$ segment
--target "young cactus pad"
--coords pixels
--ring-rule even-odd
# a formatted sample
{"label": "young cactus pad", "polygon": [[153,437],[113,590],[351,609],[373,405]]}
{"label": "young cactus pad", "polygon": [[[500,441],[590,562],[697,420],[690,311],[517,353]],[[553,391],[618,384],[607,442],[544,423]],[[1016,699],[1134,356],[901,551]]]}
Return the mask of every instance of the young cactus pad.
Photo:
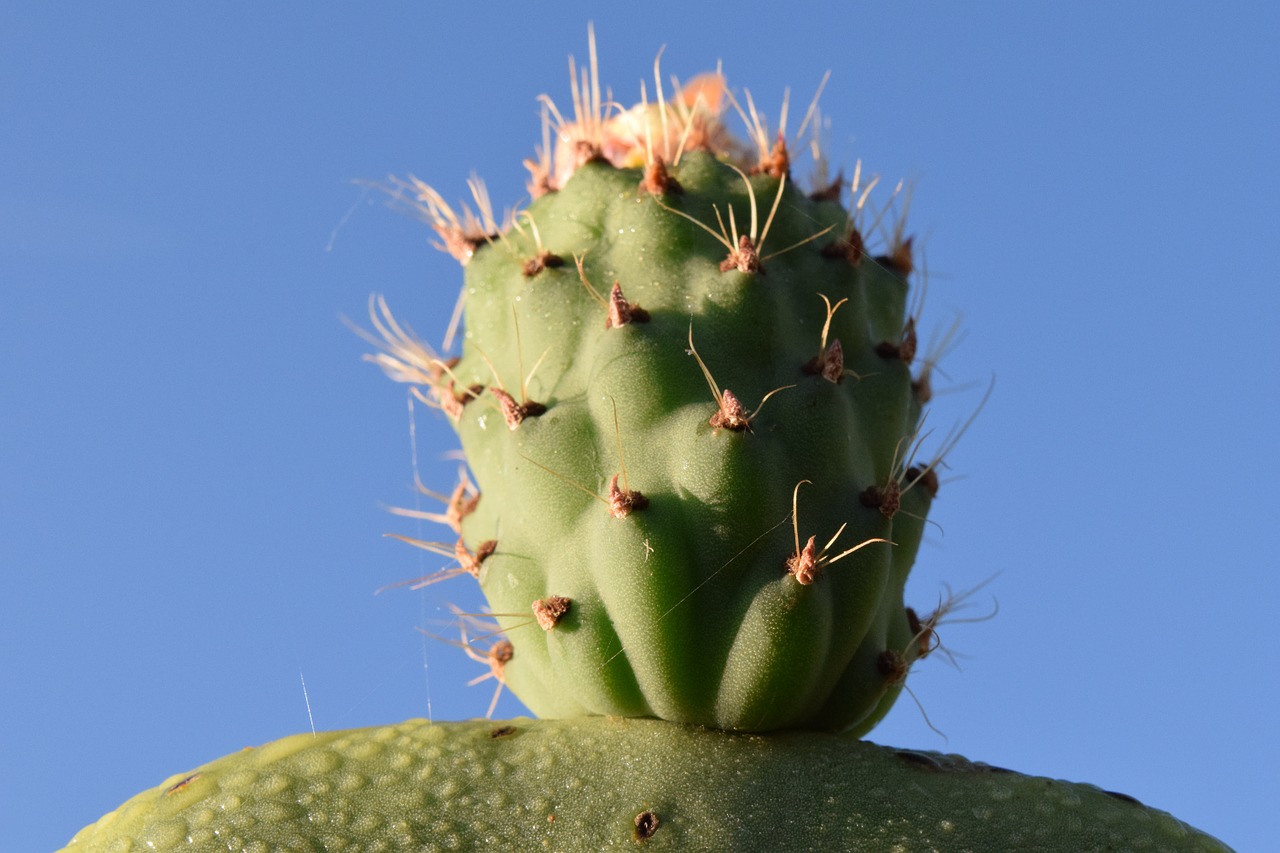
{"label": "young cactus pad", "polygon": [[[450,252],[465,265],[465,330],[460,358],[440,358],[375,302],[382,366],[453,420],[478,490],[465,477],[437,519],[454,528],[458,543],[413,541],[457,561],[427,582],[461,574],[476,576],[507,639],[485,657],[493,673],[541,717],[648,716],[733,731],[802,727],[865,733],[890,709],[913,661],[929,652],[938,615],[921,618],[904,606],[903,591],[937,487],[936,460],[916,460],[931,363],[916,354],[917,305],[910,307],[911,244],[897,223],[872,215],[856,176],[847,208],[838,182],[807,195],[792,179],[784,124],[773,137],[748,98],[749,146],[731,138],[720,121],[725,100],[738,104],[715,74],[624,112],[604,110],[593,70],[575,80],[573,121],[549,107],[548,128],[556,138],[533,163],[532,204],[499,226],[478,181],[472,184],[480,214],[457,213],[420,181],[406,185]],[[865,248],[872,238],[884,243],[878,258]]]}

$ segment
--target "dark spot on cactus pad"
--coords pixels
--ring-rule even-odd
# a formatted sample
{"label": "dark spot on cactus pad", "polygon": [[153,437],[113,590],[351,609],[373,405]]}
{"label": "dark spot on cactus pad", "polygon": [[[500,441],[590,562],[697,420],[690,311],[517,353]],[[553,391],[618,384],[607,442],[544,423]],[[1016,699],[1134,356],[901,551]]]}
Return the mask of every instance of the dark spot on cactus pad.
{"label": "dark spot on cactus pad", "polygon": [[740,272],[750,274],[757,273],[764,274],[764,270],[754,243],[748,235],[744,234],[739,236],[738,246],[729,253],[719,266],[721,273],[736,269]]}
{"label": "dark spot on cactus pad", "polygon": [[931,498],[936,497],[939,489],[939,479],[935,468],[923,469],[913,466],[907,470],[906,475],[907,480],[912,484],[918,483],[927,490]]}
{"label": "dark spot on cactus pad", "polygon": [[635,828],[634,833],[635,840],[641,842],[646,841],[653,837],[660,823],[658,815],[654,811],[647,810],[637,815],[634,821]]}
{"label": "dark spot on cactus pad", "polygon": [[535,417],[544,413],[547,407],[543,404],[531,401],[518,404],[505,390],[490,386],[489,391],[498,401],[501,411],[509,429],[514,431],[526,418]]}
{"label": "dark spot on cactus pad", "polygon": [[632,511],[646,509],[649,504],[648,498],[638,491],[627,490],[619,487],[618,482],[620,475],[616,474],[611,477],[608,500],[611,514],[616,518],[626,518]]}
{"label": "dark spot on cactus pad", "polygon": [[876,346],[876,353],[883,358],[890,359],[896,358],[909,365],[913,361],[917,352],[918,342],[914,317],[909,317],[906,322],[901,336],[898,341],[883,341]]}
{"label": "dark spot on cactus pad", "polygon": [[877,263],[905,278],[914,270],[912,251],[913,238],[908,237],[895,245],[888,254],[877,256],[875,259]]}
{"label": "dark spot on cactus pad", "polygon": [[545,250],[540,252],[524,264],[522,272],[525,277],[532,277],[548,268],[558,268],[564,265],[563,258]]}
{"label": "dark spot on cactus pad", "polygon": [[892,518],[900,508],[901,492],[897,482],[891,479],[885,487],[870,486],[859,494],[859,501],[868,508],[878,508],[886,518]]}
{"label": "dark spot on cactus pad", "polygon": [[931,756],[924,753],[908,750],[896,750],[895,756],[906,763],[930,770],[935,770],[939,771],[947,769],[941,763]]}
{"label": "dark spot on cactus pad", "polygon": [[855,228],[851,228],[849,234],[845,237],[834,241],[824,246],[821,251],[822,257],[834,259],[843,259],[853,266],[858,266],[866,254],[865,243],[859,231]]}
{"label": "dark spot on cactus pad", "polygon": [[571,599],[560,596],[553,595],[533,601],[532,609],[539,626],[546,631],[552,630],[569,611],[572,603]]}
{"label": "dark spot on cactus pad", "polygon": [[917,659],[922,659],[928,656],[937,646],[937,637],[931,620],[923,623],[912,607],[906,607],[906,616],[910,630],[917,646]]}
{"label": "dark spot on cactus pad", "polygon": [[932,371],[925,369],[921,371],[918,377],[912,380],[911,385],[912,390],[918,402],[922,404],[930,402],[932,398],[932,383],[931,379]]}
{"label": "dark spot on cactus pad", "polygon": [[777,139],[768,154],[762,156],[756,166],[752,168],[750,174],[766,174],[776,179],[789,175],[790,161],[785,139],[780,131]]}
{"label": "dark spot on cactus pad", "polygon": [[164,791],[164,795],[168,796],[173,794],[184,788],[199,777],[201,773],[192,773],[169,787]]}
{"label": "dark spot on cactus pad", "polygon": [[903,655],[892,649],[885,649],[877,658],[877,669],[889,683],[898,683],[905,679],[909,666]]}
{"label": "dark spot on cactus pad", "polygon": [[669,173],[665,161],[660,157],[655,157],[651,163],[646,167],[643,178],[639,186],[640,192],[655,195],[679,194],[683,192],[683,188],[675,178]]}
{"label": "dark spot on cactus pad", "polygon": [[910,630],[912,631],[913,635],[920,635],[922,628],[922,624],[916,611],[909,606],[905,608],[906,616]]}
{"label": "dark spot on cactus pad", "polygon": [[608,309],[608,315],[605,325],[606,329],[619,327],[631,323],[646,323],[650,321],[650,316],[648,312],[637,305],[628,302],[623,295],[620,283],[615,282],[609,296]]}
{"label": "dark spot on cactus pad", "polygon": [[1106,795],[1115,799],[1128,803],[1139,806],[1143,805],[1140,800],[1130,795],[1113,791],[1103,791]]}
{"label": "dark spot on cactus pad", "polygon": [[840,203],[842,195],[844,180],[844,176],[841,171],[832,182],[824,186],[815,187],[808,195],[812,200],[821,202],[827,201]]}
{"label": "dark spot on cactus pad", "polygon": [[504,725],[493,729],[490,733],[490,739],[499,739],[511,736],[516,733],[517,729],[514,725]]}

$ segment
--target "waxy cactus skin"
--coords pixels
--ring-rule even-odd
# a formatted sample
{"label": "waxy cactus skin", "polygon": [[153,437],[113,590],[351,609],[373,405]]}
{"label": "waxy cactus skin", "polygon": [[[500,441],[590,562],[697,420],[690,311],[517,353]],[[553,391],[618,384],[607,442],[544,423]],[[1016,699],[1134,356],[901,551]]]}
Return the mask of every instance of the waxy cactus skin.
{"label": "waxy cactus skin", "polygon": [[[889,709],[913,661],[928,651],[936,615],[912,622],[902,596],[938,480],[931,461],[915,460],[929,370],[916,359],[916,316],[908,309],[911,245],[894,226],[878,259],[865,250],[865,196],[855,179],[850,209],[840,204],[838,185],[809,196],[795,185],[783,135],[771,138],[753,109],[748,123],[759,158],[728,137],[718,118],[724,80],[704,77],[665,102],[605,117],[589,81],[575,91],[576,121],[558,120],[556,145],[533,167],[536,199],[503,228],[494,223],[482,193],[481,216],[456,215],[429,186],[413,186],[447,249],[465,265],[462,357],[440,359],[383,311],[374,317],[385,338],[381,364],[452,419],[479,492],[460,484],[445,520],[461,534],[459,543],[417,543],[457,559],[441,576],[476,575],[514,650],[495,672],[539,717],[649,716],[735,731],[802,727],[865,733]],[[564,602],[556,619],[532,618],[549,598]]]}
{"label": "waxy cactus skin", "polygon": [[827,850],[983,850],[1090,851],[1097,850],[1228,851],[1227,847],[1162,812],[1092,786],[1022,775],[938,753],[892,749],[825,733],[789,732],[770,737],[735,735],[652,720],[585,718],[434,723],[416,719],[392,726],[298,735],[234,753],[145,790],[74,836],[66,853],[116,853],[123,850],[179,850],[195,853],[234,850],[486,850],[493,851],[642,849],[646,851]]}

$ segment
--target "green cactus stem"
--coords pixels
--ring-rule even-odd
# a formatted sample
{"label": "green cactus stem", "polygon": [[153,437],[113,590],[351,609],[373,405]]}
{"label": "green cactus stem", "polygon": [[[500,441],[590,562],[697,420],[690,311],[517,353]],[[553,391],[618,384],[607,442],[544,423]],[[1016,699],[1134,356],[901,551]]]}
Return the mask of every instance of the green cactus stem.
{"label": "green cactus stem", "polygon": [[[734,97],[720,75],[708,75],[653,103],[606,115],[594,76],[575,88],[574,120],[552,113],[556,141],[533,163],[532,205],[499,224],[481,184],[471,183],[479,213],[457,212],[420,181],[406,185],[446,249],[464,265],[462,354],[446,359],[419,340],[378,300],[372,313],[381,353],[373,359],[454,423],[476,485],[460,482],[438,519],[457,543],[408,540],[453,562],[425,583],[469,574],[479,580],[497,624],[461,617],[470,636],[506,632],[510,652],[493,673],[541,717],[646,716],[731,730],[761,731],[793,727],[865,733],[889,710],[913,662],[926,654],[946,606],[913,622],[902,596],[938,485],[939,455],[918,459],[932,360],[916,357],[920,294],[911,297],[912,246],[899,217],[877,227],[859,171],[842,206],[840,183],[804,193],[793,179],[784,125],[773,135],[747,96],[748,145],[730,137],[720,114]],[[565,602],[555,621],[544,618],[550,600]],[[868,239],[883,242],[879,255],[867,252]]]}

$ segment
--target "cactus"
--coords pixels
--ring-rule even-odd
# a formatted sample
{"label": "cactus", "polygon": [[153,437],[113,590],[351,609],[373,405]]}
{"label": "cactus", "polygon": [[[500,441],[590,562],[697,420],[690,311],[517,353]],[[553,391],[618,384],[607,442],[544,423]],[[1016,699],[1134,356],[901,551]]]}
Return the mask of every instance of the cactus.
{"label": "cactus", "polygon": [[[557,140],[531,162],[530,207],[498,224],[482,185],[472,184],[478,211],[456,212],[426,183],[404,184],[449,251],[465,266],[463,347],[459,359],[439,356],[375,301],[372,314],[382,352],[374,359],[453,421],[476,482],[460,481],[437,519],[452,529],[456,542],[409,541],[447,557],[452,566],[422,584],[462,574],[478,577],[498,624],[470,632],[505,635],[499,654],[483,655],[495,675],[541,717],[648,716],[724,729],[757,731],[799,727],[866,733],[892,706],[912,663],[929,652],[945,607],[922,619],[904,605],[903,591],[938,483],[936,458],[917,458],[932,361],[916,357],[920,299],[908,306],[913,254],[901,220],[872,215],[859,169],[848,208],[839,201],[844,182],[822,183],[806,195],[792,176],[790,149],[813,122],[814,108],[790,142],[784,116],[774,134],[747,95],[745,111],[718,74],[705,76],[627,111],[604,115],[593,52],[590,72],[575,78],[573,120],[549,105],[546,124]],[[752,143],[734,140],[721,120],[730,103],[744,116]],[[879,231],[884,244],[878,256],[867,249]]]}
{"label": "cactus", "polygon": [[[921,358],[917,337],[923,288],[907,288],[916,266],[901,214],[869,203],[872,181],[828,182],[820,159],[812,191],[798,190],[790,152],[815,121],[816,105],[788,138],[785,115],[770,129],[747,94],[745,110],[715,73],[625,111],[603,109],[593,47],[589,72],[575,70],[572,120],[546,101],[543,148],[530,163],[532,204],[498,222],[482,183],[471,181],[476,207],[453,208],[431,187],[413,179],[398,185],[466,270],[459,306],[467,315],[461,355],[439,355],[375,297],[371,303],[375,363],[453,421],[470,466],[440,498],[439,511],[397,510],[450,531],[441,541],[397,537],[441,556],[448,566],[409,583],[416,587],[467,575],[478,579],[492,612],[458,615],[459,642],[498,688],[510,687],[543,720],[400,725],[293,737],[226,757],[142,793],[78,834],[66,849],[593,849],[641,844],[657,849],[1139,849],[1224,850],[1216,841],[1123,795],[1019,774],[933,753],[889,749],[858,741],[890,709],[915,662],[939,649],[937,630],[968,596],[950,596],[924,616],[905,606],[902,593],[939,486],[939,468],[963,427],[921,459],[922,426],[936,360],[950,336]],[[729,105],[745,119],[749,142],[736,141],[721,120]]]}

